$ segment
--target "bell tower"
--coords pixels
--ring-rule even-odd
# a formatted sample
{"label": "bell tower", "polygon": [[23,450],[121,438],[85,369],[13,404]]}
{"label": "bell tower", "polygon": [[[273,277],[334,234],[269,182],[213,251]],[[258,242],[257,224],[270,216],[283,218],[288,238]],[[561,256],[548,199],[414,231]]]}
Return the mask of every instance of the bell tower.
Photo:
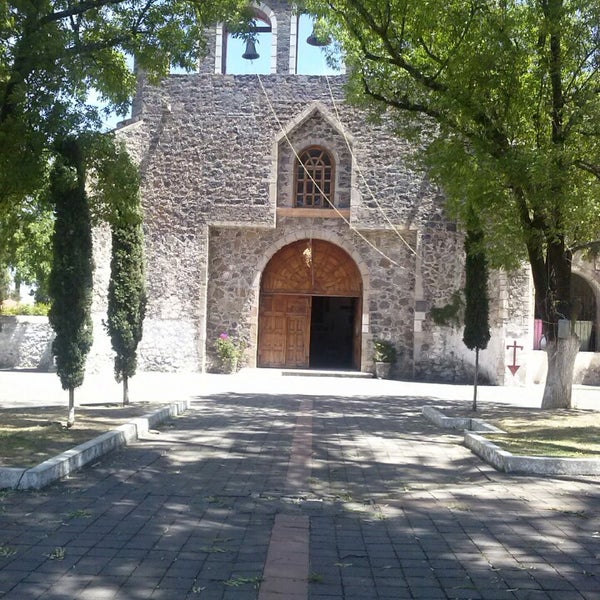
{"label": "bell tower", "polygon": [[[209,53],[202,62],[198,71],[205,73],[241,75],[245,74],[278,75],[300,74],[299,67],[302,63],[298,59],[306,53],[314,53],[316,48],[327,45],[330,40],[320,38],[312,28],[312,20],[309,15],[299,13],[288,0],[267,0],[267,3],[253,2],[251,6],[254,12],[254,38],[247,41],[230,33],[224,23],[219,24],[210,31],[208,37]],[[321,56],[317,62],[322,62]]]}

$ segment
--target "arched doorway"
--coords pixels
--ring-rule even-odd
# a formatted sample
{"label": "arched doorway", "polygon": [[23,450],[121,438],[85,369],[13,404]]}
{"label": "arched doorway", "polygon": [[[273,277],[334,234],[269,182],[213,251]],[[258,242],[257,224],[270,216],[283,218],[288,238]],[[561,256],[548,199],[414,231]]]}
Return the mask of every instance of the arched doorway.
{"label": "arched doorway", "polygon": [[304,239],[286,246],[275,254],[264,269],[261,282],[258,342],[258,367],[341,369],[360,369],[361,351],[362,279],[356,264],[346,251],[333,244],[322,240]]}
{"label": "arched doorway", "polygon": [[573,273],[571,279],[571,297],[574,322],[574,330],[580,339],[580,351],[597,351],[596,327],[595,326],[597,313],[595,296],[593,290],[585,279],[577,274]]}

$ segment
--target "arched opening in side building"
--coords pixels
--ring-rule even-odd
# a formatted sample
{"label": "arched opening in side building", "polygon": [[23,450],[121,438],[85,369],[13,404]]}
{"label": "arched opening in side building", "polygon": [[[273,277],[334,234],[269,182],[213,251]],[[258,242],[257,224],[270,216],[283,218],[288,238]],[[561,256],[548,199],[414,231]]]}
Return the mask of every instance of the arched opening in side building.
{"label": "arched opening in side building", "polygon": [[[586,279],[578,274],[572,273],[571,278],[571,294],[572,310],[573,330],[580,340],[580,352],[595,352],[600,350],[598,336],[598,315],[596,297],[594,291]],[[536,312],[534,326],[534,350],[544,349],[543,324],[540,315]]]}
{"label": "arched opening in side building", "polygon": [[355,262],[345,250],[327,241],[316,239],[304,239],[285,246],[272,257],[262,273],[258,333],[258,367],[333,369],[360,369],[361,356],[362,278]]}

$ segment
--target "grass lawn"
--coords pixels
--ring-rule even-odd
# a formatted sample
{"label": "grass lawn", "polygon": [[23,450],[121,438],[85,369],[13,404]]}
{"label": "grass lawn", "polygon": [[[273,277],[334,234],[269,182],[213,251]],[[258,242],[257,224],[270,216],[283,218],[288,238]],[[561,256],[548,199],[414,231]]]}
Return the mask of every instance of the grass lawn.
{"label": "grass lawn", "polygon": [[485,434],[485,437],[497,444],[505,450],[517,455],[547,456],[554,457],[600,458],[600,412],[583,410],[555,410],[551,411],[533,410],[523,414],[519,411],[513,416],[508,414],[500,418],[488,418],[490,422],[506,432],[506,434]]}
{"label": "grass lawn", "polygon": [[[76,408],[76,424],[68,430],[65,426],[67,407],[0,409],[0,467],[30,467],[129,421],[133,418],[147,414],[161,405],[153,403],[135,403],[125,407],[118,405],[96,405]],[[479,412],[467,415],[482,418],[507,432],[506,434],[486,434],[487,438],[513,454],[520,455],[600,458],[600,411],[562,410],[547,411],[507,407],[487,407]],[[462,409],[447,414],[466,416]]]}
{"label": "grass lawn", "polygon": [[76,408],[76,420],[74,426],[68,429],[65,425],[68,411],[66,407],[56,407],[5,409],[0,409],[0,467],[32,467],[49,458],[72,448],[137,417],[146,414],[160,406],[156,404],[146,403],[137,403],[124,407],[117,405],[96,405]]}

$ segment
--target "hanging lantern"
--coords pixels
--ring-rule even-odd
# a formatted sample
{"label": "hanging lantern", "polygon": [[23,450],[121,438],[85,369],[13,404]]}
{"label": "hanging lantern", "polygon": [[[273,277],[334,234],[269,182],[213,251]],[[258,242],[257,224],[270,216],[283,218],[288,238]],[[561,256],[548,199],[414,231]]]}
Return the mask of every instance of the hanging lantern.
{"label": "hanging lantern", "polygon": [[245,51],[242,56],[243,59],[249,60],[253,60],[258,59],[260,55],[258,53],[255,46],[255,42],[249,38],[246,43],[246,47]]}

